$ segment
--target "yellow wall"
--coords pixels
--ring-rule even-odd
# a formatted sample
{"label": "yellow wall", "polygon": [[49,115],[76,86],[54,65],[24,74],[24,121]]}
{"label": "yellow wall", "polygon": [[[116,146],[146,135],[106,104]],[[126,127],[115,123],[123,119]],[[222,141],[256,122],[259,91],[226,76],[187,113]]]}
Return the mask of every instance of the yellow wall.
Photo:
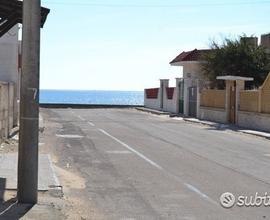
{"label": "yellow wall", "polygon": [[240,111],[257,112],[258,112],[259,108],[259,91],[245,91],[245,90],[240,92]]}
{"label": "yellow wall", "polygon": [[240,93],[240,110],[242,111],[255,112],[267,113],[270,114],[270,72],[269,74],[263,85],[261,86],[260,90],[252,91],[246,91],[248,90],[242,91]]}
{"label": "yellow wall", "polygon": [[226,91],[224,90],[203,90],[201,93],[201,106],[204,107],[221,108],[225,109]]}

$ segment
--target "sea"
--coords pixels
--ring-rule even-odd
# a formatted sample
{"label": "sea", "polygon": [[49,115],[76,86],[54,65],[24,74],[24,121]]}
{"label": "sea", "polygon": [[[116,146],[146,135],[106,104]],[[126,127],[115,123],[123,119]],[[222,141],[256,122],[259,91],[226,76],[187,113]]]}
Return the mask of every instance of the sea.
{"label": "sea", "polygon": [[55,104],[53,103],[62,104],[89,104],[122,105],[143,105],[144,99],[144,91],[94,91],[88,90],[90,91],[68,90],[46,90],[42,89],[44,90],[40,90],[40,103],[44,103],[44,104],[48,103]]}

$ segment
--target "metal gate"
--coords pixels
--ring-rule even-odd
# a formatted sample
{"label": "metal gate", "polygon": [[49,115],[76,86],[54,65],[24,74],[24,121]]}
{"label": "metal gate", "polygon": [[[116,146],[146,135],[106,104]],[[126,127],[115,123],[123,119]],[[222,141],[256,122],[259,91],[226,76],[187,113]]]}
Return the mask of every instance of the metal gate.
{"label": "metal gate", "polygon": [[178,87],[179,85],[179,94],[180,92],[179,97],[179,112],[180,114],[184,114],[184,84],[183,79],[181,82],[180,80]]}
{"label": "metal gate", "polygon": [[189,116],[194,117],[198,116],[197,115],[197,87],[190,87],[189,90]]}

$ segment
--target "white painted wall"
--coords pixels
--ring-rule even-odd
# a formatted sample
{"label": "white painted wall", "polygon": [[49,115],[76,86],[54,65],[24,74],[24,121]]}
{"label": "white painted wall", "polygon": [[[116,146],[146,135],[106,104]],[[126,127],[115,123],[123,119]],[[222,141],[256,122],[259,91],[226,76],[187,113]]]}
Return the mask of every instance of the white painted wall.
{"label": "white painted wall", "polygon": [[[182,62],[180,67],[182,67],[183,71],[183,78],[181,78],[184,82],[184,115],[188,117],[189,109],[189,87],[197,87],[197,117],[201,116],[200,115],[200,93],[199,95],[200,90],[199,85],[200,87],[200,80],[205,81],[201,68],[201,63],[199,62]],[[174,95],[172,100],[168,100],[167,97],[166,91],[166,87],[169,87],[169,80],[165,79],[162,79],[161,82],[163,86],[160,85],[160,92],[159,96],[160,100],[147,99],[145,94],[145,107],[153,108],[154,109],[161,110],[173,113],[179,113],[179,99],[180,99],[179,95],[180,93],[178,85],[180,78],[176,78],[176,88],[174,92]],[[160,103],[159,108],[158,107],[158,103],[159,105]],[[162,105],[163,102],[163,107]]]}
{"label": "white painted wall", "polygon": [[161,100],[160,109],[164,111],[165,111],[166,106],[167,102],[166,101],[167,99],[166,88],[169,87],[169,79],[160,79],[160,84]]}
{"label": "white painted wall", "polygon": [[14,117],[13,126],[17,125],[18,119],[18,106],[17,102],[19,95],[19,81],[18,60],[19,49],[18,32],[19,28],[16,24],[10,31],[0,38],[0,81],[8,82],[14,84],[14,98],[13,103]]}
{"label": "white painted wall", "polygon": [[18,32],[18,26],[15,26],[7,33],[2,37],[0,39],[0,81],[10,82],[17,83],[18,81],[18,55],[19,51]]}
{"label": "white painted wall", "polygon": [[148,99],[146,93],[146,91],[144,91],[144,106],[147,108],[158,110],[162,110],[160,108],[161,92],[159,88],[158,96],[157,99]]}
{"label": "white painted wall", "polygon": [[270,114],[265,114],[250,112],[238,111],[238,126],[247,128],[252,129],[265,131],[270,132]]}
{"label": "white painted wall", "polygon": [[198,118],[202,120],[207,120],[222,123],[227,123],[227,113],[225,109],[210,108],[206,107],[200,107],[200,114]]}
{"label": "white painted wall", "polygon": [[184,115],[187,116],[189,115],[189,88],[192,87],[197,87],[197,117],[200,117],[200,81],[206,81],[201,69],[201,63],[199,62],[182,62],[183,69],[184,85]]}
{"label": "white painted wall", "polygon": [[169,87],[169,80],[167,79],[161,79],[160,82],[160,86],[159,90],[158,97],[157,99],[148,99],[146,95],[146,91],[145,90],[144,99],[144,105],[145,107],[157,110],[161,110],[166,112],[177,113],[179,112],[179,95],[180,93],[179,88],[180,90],[179,86],[178,86],[181,79],[182,78],[176,78],[176,86],[174,90],[173,99],[168,99],[167,95],[166,88]]}
{"label": "white painted wall", "polygon": [[165,89],[164,99],[164,103],[163,110],[167,112],[176,113],[178,113],[178,109],[177,106],[179,102],[179,97],[177,100],[177,91],[178,93],[177,86],[174,90],[173,99],[169,99],[168,100],[166,91]]}

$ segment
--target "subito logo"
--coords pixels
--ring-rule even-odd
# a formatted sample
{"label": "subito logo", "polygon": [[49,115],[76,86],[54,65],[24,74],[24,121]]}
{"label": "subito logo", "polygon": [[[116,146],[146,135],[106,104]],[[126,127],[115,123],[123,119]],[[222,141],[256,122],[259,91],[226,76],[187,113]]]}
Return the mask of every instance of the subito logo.
{"label": "subito logo", "polygon": [[225,192],[227,193],[223,193],[220,197],[220,201],[221,205],[225,208],[230,208],[234,206],[236,199],[235,201],[235,197],[232,193],[228,192]]}

